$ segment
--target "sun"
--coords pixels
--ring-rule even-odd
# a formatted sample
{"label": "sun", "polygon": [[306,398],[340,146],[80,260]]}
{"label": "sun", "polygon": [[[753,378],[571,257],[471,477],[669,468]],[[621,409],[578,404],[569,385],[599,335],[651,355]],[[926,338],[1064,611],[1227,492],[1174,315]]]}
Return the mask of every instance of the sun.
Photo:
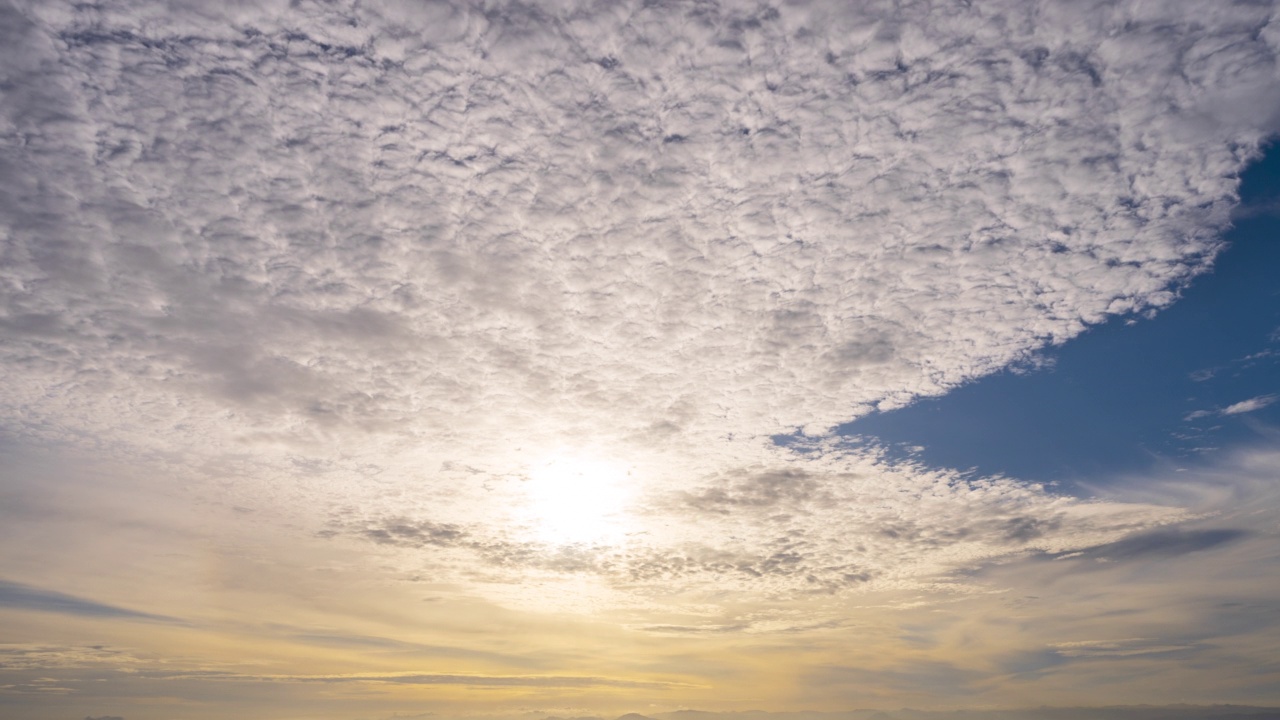
{"label": "sun", "polygon": [[527,505],[524,509],[536,537],[543,542],[561,545],[615,543],[626,535],[626,512],[632,500],[632,479],[630,469],[622,463],[595,458],[569,455],[555,455],[533,465],[529,470],[525,485]]}

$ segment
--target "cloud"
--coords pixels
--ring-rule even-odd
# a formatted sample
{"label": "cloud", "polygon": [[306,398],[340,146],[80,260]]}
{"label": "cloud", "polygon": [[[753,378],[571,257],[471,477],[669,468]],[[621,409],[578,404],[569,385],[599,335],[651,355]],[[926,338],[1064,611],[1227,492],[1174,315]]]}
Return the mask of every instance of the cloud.
{"label": "cloud", "polygon": [[1058,558],[1077,558],[1108,561],[1126,561],[1150,558],[1177,557],[1184,554],[1208,550],[1248,537],[1249,531],[1239,529],[1219,529],[1189,530],[1174,528],[1130,535],[1114,542],[1062,554]]}
{"label": "cloud", "polygon": [[699,510],[726,513],[734,507],[761,508],[775,511],[779,506],[795,505],[824,499],[816,493],[820,484],[804,470],[792,469],[766,472],[745,478],[730,487],[723,486],[707,488],[688,495],[688,504]]}
{"label": "cloud", "polygon": [[0,580],[0,607],[92,617],[140,620],[170,623],[177,623],[182,621],[172,617],[141,612],[97,602],[53,591],[46,590],[8,581]]}
{"label": "cloud", "polygon": [[228,682],[319,683],[328,684],[365,683],[403,685],[456,685],[482,687],[529,687],[574,688],[607,687],[649,689],[678,686],[678,683],[656,682],[587,676],[448,674],[416,673],[340,675],[252,675],[223,672],[162,673],[152,673],[155,679],[176,680],[195,679]]}
{"label": "cloud", "polygon": [[[203,4],[116,0],[71,4],[20,1],[0,3],[0,70],[6,78],[0,113],[0,424],[8,444],[86,449],[139,470],[101,483],[127,499],[146,477],[171,478],[201,506],[251,509],[210,530],[212,548],[249,526],[326,540],[314,553],[523,608],[558,602],[627,613],[628,626],[703,640],[824,625],[864,594],[896,608],[1079,578],[1091,588],[1139,568],[1204,562],[1264,543],[1265,532],[1242,521],[1192,527],[1193,510],[1134,497],[1083,500],[1033,483],[888,461],[875,447],[845,445],[825,432],[861,413],[900,406],[1020,362],[1109,318],[1159,310],[1212,262],[1237,199],[1238,175],[1279,127],[1275,9],[1264,3],[922,3],[563,3],[542,5],[396,2]],[[634,495],[624,513],[572,505],[554,522],[524,512],[547,458],[578,456],[620,466]],[[837,661],[812,681],[835,689],[929,683],[963,693],[980,673],[953,656],[856,674]],[[605,677],[440,674],[284,675],[301,682],[630,688]],[[8,606],[112,619],[168,619],[8,582],[0,590]],[[1045,637],[1018,649],[1053,654],[1054,643],[1141,637],[1173,647],[1204,639],[1129,631]],[[616,521],[618,541],[557,540],[555,522]],[[7,465],[6,485],[33,487],[37,480]],[[241,575],[208,573],[239,598]],[[267,543],[246,558],[277,570]],[[734,603],[776,616],[735,617]],[[69,498],[87,517],[102,510]]]}
{"label": "cloud", "polygon": [[7,670],[49,670],[61,668],[108,667],[133,668],[142,662],[138,657],[127,649],[107,647],[102,645],[86,646],[65,646],[46,644],[0,643],[0,668]]}
{"label": "cloud", "polygon": [[1247,399],[1230,405],[1226,407],[1212,410],[1197,410],[1186,415],[1183,420],[1190,421],[1207,417],[1236,415],[1253,412],[1267,407],[1276,401],[1277,395],[1263,395]]}
{"label": "cloud", "polygon": [[1063,657],[1124,657],[1185,651],[1195,649],[1194,645],[1167,645],[1144,638],[1131,638],[1127,639],[1102,641],[1076,641],[1054,644],[1054,652]]}
{"label": "cloud", "polygon": [[[967,582],[996,593],[986,597],[974,595],[952,607],[935,603],[933,612],[947,617],[927,626],[945,637],[948,627],[963,628],[963,636],[982,643],[994,675],[1051,704],[1065,704],[1083,686],[1102,703],[1124,703],[1134,690],[1167,688],[1174,681],[1188,694],[1223,692],[1224,680],[1205,668],[1256,667],[1268,674],[1275,670],[1268,648],[1280,620],[1274,594],[1276,528],[1269,520],[1278,501],[1274,481],[1275,449],[1262,448],[1232,453],[1218,463],[1177,472],[1156,472],[1113,485],[1101,496],[1133,502],[1159,502],[1187,508],[1189,514],[1176,524],[1133,532],[1109,542],[1056,553],[1031,552],[994,559],[964,573]],[[1234,672],[1231,677],[1242,678],[1233,698],[1267,697],[1269,685]]]}
{"label": "cloud", "polygon": [[[976,478],[961,472],[888,464],[857,449],[841,452],[838,441],[821,441],[824,450],[786,465],[726,469],[690,488],[652,494],[636,515],[625,520],[636,530],[619,541],[566,543],[528,538],[518,523],[494,531],[483,524],[447,526],[432,518],[366,516],[354,509],[335,514],[322,534],[333,542],[383,548],[405,562],[424,561],[465,572],[484,582],[519,583],[533,577],[593,578],[620,595],[663,596],[676,588],[717,597],[727,590],[756,597],[804,597],[877,589],[932,586],[941,577],[957,578],[958,569],[994,559],[1029,552],[1049,557],[1086,553],[1116,555],[1155,552],[1171,539],[1173,548],[1209,547],[1234,537],[1228,529],[1184,536],[1174,529],[1168,536],[1141,534],[1186,519],[1189,514],[1175,507],[1138,503],[1086,503],[1052,494],[1042,487],[1004,478]],[[688,626],[739,627],[738,620]],[[678,628],[682,623],[654,622],[644,626]]]}
{"label": "cloud", "polygon": [[1220,411],[1224,415],[1234,415],[1252,412],[1267,407],[1276,401],[1277,395],[1263,395],[1238,402],[1228,406]]}
{"label": "cloud", "polygon": [[[277,484],[306,466],[345,476],[313,494],[334,501],[349,489],[384,515],[410,516],[431,498],[454,497],[449,517],[370,529],[384,545],[455,546],[459,529],[491,541],[504,521],[481,522],[493,488],[527,472],[539,449],[574,446],[647,464],[644,484],[680,492],[702,513],[803,512],[815,469],[783,464],[768,438],[800,428],[816,434],[875,407],[895,407],[1020,361],[1111,316],[1161,307],[1214,256],[1234,202],[1238,173],[1272,129],[1277,92],[1269,7],[1232,4],[1206,19],[1195,4],[1126,5],[1096,15],[1013,3],[910,8],[679,4],[479,10],[445,3],[418,11],[387,3],[266,5],[224,11],[107,1],[90,6],[6,5],[11,88],[0,182],[5,189],[3,295],[4,424],[28,442],[95,437],[124,453],[194,452],[216,468],[249,450],[261,485]],[[396,501],[378,499],[387,478],[417,490]],[[906,537],[925,526],[909,516],[886,530]],[[751,480],[725,474],[759,458]],[[1006,532],[1029,540],[1038,521]],[[263,495],[245,483],[244,508]]]}
{"label": "cloud", "polygon": [[466,532],[449,523],[440,524],[424,521],[412,521],[397,519],[382,521],[379,526],[369,527],[362,531],[364,536],[377,543],[415,547],[422,547],[426,545],[445,546],[456,544],[465,538]]}
{"label": "cloud", "polygon": [[[491,11],[439,5],[440,18],[407,20],[389,5],[266,7],[207,17],[194,10],[104,1],[90,10],[21,3],[8,9],[17,52],[6,54],[16,83],[5,115],[26,142],[8,149],[5,222],[14,245],[6,269],[6,365],[20,373],[5,402],[50,420],[65,416],[65,403],[119,394],[132,402],[79,414],[78,424],[143,443],[158,424],[177,434],[264,433],[273,424],[289,442],[319,441],[328,431],[407,439],[468,455],[494,452],[494,432],[550,439],[586,430],[611,442],[657,443],[668,431],[695,445],[728,432],[758,437],[797,427],[828,428],[876,404],[898,405],[1000,368],[1110,315],[1168,304],[1178,283],[1205,267],[1229,218],[1238,171],[1269,131],[1275,96],[1267,8],[1232,5],[1205,23],[1190,3],[1143,10],[1125,5],[1086,19],[1063,7],[1034,15],[1025,5],[942,6],[930,12],[796,5],[762,10],[713,5]],[[1188,184],[1185,167],[1204,169]]]}
{"label": "cloud", "polygon": [[287,639],[305,644],[331,648],[364,650],[409,656],[439,657],[460,660],[479,660],[519,666],[534,667],[546,665],[547,659],[506,653],[490,652],[463,647],[432,645],[374,636],[312,632],[289,634]]}

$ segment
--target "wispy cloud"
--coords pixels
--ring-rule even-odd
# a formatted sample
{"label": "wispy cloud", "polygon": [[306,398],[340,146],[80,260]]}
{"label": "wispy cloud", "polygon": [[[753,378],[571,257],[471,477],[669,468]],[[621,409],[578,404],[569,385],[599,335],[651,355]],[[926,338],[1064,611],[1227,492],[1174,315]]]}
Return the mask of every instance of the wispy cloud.
{"label": "wispy cloud", "polygon": [[1194,645],[1170,645],[1144,638],[1126,638],[1128,639],[1095,641],[1087,640],[1058,643],[1052,646],[1055,652],[1064,657],[1125,657],[1176,652],[1194,649]]}
{"label": "wispy cloud", "polygon": [[346,634],[310,632],[287,635],[287,639],[298,642],[322,647],[378,651],[400,655],[448,658],[460,660],[478,660],[518,666],[534,667],[546,665],[548,661],[542,658],[486,651],[463,647],[432,645],[382,637]]}
{"label": "wispy cloud", "polygon": [[106,667],[133,670],[143,663],[134,653],[127,649],[101,645],[85,646],[72,646],[30,643],[0,643],[0,667],[9,670],[26,670],[47,671],[62,668]]}
{"label": "wispy cloud", "polygon": [[54,591],[46,590],[0,579],[0,607],[92,617],[148,621],[170,623],[182,623],[179,619],[162,615],[147,613],[98,602]]}
{"label": "wispy cloud", "polygon": [[1278,396],[1272,394],[1259,396],[1237,402],[1224,407],[1212,410],[1198,410],[1185,415],[1184,420],[1191,421],[1207,417],[1239,415],[1256,411],[1269,406],[1277,400]]}
{"label": "wispy cloud", "polygon": [[568,688],[613,687],[617,688],[654,689],[680,687],[680,683],[583,676],[507,675],[481,675],[414,673],[331,675],[254,675],[211,671],[180,673],[151,673],[150,678],[166,680],[199,680],[233,682],[314,683],[330,684],[363,683],[408,685],[457,685],[481,687],[533,687]]}
{"label": "wispy cloud", "polygon": [[1252,412],[1267,407],[1277,400],[1277,395],[1264,395],[1247,399],[1230,405],[1221,410],[1222,415],[1234,415]]}

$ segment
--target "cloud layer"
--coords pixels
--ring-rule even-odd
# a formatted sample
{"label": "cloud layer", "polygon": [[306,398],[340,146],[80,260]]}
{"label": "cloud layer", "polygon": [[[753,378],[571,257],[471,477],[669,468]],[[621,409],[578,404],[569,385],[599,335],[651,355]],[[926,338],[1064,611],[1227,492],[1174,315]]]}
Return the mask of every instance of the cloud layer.
{"label": "cloud layer", "polygon": [[1167,304],[1171,289],[1211,258],[1235,192],[1235,175],[1271,126],[1275,70],[1267,7],[1236,5],[1203,17],[1197,4],[1062,6],[1051,4],[825,7],[801,3],[748,9],[732,5],[496,5],[486,10],[440,4],[324,5],[209,11],[180,6],[101,3],[75,6],[21,4],[6,11],[15,52],[7,53],[5,260],[7,407],[76,428],[121,423],[180,434],[215,423],[296,440],[330,433],[381,434],[489,451],[517,436],[552,441],[579,432],[647,445],[833,426],[878,403],[898,404],[1003,366],[1107,316]]}
{"label": "cloud layer", "polygon": [[[251,572],[185,571],[232,595],[287,565],[285,547],[362,560],[398,587],[425,575],[442,595],[475,595],[504,608],[589,611],[642,640],[885,632],[848,624],[853,602],[873,615],[972,601],[1064,573],[1099,581],[1134,565],[1260,547],[1275,529],[1248,522],[1188,526],[1227,506],[1125,496],[1085,500],[1020,480],[889,462],[873,448],[845,446],[827,431],[862,413],[899,406],[1021,362],[1107,318],[1165,308],[1189,279],[1210,267],[1237,196],[1238,174],[1280,124],[1275,11],[1268,3],[1132,2],[560,2],[48,2],[0,0],[0,448],[66,448],[134,468],[99,482],[129,500],[170,479],[200,507],[235,508],[182,541],[268,536],[281,545],[211,550],[226,564],[261,562]],[[982,673],[1039,678],[1046,668],[1205,650],[1208,636],[1033,634],[1039,650],[997,647],[984,667],[966,667],[955,648],[906,630],[886,642],[923,649],[906,661],[824,657],[794,680],[826,697],[855,697],[869,686],[929,685],[970,693]],[[124,592],[62,594],[32,561],[0,586],[0,606],[140,620]],[[630,493],[624,510],[592,508],[534,470],[555,464],[614,474]],[[621,529],[608,539],[556,537],[555,527],[596,513]],[[5,491],[24,501],[53,492],[14,461]],[[603,671],[540,674],[567,685],[633,687]],[[99,510],[87,495],[56,501],[56,517]],[[422,671],[416,684],[459,684],[471,674]],[[1267,394],[1212,412],[1239,415],[1274,401]],[[410,685],[398,668],[377,667],[367,676]],[[140,521],[132,548],[164,531]],[[494,670],[495,685],[533,676]],[[563,506],[539,517],[533,499]],[[13,657],[44,657],[37,642]]]}

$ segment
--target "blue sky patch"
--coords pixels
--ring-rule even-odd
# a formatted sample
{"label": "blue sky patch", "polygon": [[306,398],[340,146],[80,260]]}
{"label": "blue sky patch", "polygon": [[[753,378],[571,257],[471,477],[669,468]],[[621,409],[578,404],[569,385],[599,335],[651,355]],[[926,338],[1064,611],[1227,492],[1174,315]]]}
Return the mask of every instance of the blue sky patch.
{"label": "blue sky patch", "polygon": [[1001,372],[953,390],[942,397],[921,400],[905,408],[865,416],[840,428],[839,434],[885,444],[891,458],[1039,481],[1097,480],[1106,476],[1163,466],[1180,467],[1231,446],[1275,438],[1280,421],[1280,252],[1280,150],[1273,148],[1242,175],[1242,201],[1235,224],[1211,272],[1195,279],[1172,306],[1150,319],[1119,317],[1043,354],[1047,362],[1040,369]]}

